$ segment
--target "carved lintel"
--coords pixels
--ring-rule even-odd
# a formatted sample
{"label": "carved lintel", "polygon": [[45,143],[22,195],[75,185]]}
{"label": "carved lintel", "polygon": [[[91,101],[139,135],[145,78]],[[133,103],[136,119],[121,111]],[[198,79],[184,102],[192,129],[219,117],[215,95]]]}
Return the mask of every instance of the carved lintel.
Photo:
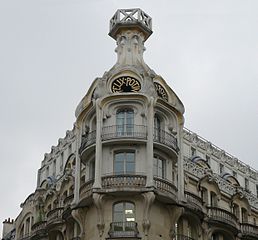
{"label": "carved lintel", "polygon": [[75,219],[79,226],[80,230],[80,232],[79,236],[82,240],[84,238],[85,234],[86,217],[88,209],[89,208],[85,207],[83,208],[73,209],[71,213],[74,219]]}
{"label": "carved lintel", "polygon": [[93,193],[93,198],[94,204],[97,210],[98,220],[97,226],[99,233],[99,235],[100,239],[101,239],[104,232],[105,225],[104,221],[103,208],[103,195],[102,195],[98,193]]}
{"label": "carved lintel", "polygon": [[155,196],[154,192],[147,192],[142,194],[143,198],[144,196],[144,201],[143,220],[142,227],[143,225],[143,230],[145,238],[146,239],[148,238],[148,234],[151,224],[150,220],[149,219],[150,209],[154,201],[155,197]]}

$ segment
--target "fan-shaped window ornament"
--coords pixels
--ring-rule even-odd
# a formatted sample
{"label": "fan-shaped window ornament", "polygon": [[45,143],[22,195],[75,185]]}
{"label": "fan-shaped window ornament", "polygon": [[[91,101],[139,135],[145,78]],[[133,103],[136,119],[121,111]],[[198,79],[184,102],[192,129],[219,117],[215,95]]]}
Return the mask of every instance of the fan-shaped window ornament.
{"label": "fan-shaped window ornament", "polygon": [[210,166],[207,161],[203,159],[199,156],[193,156],[191,159],[191,161],[195,163],[202,168],[206,169],[210,169]]}
{"label": "fan-shaped window ornament", "polygon": [[240,186],[240,185],[237,179],[229,173],[224,173],[221,177],[227,181],[228,182],[235,186]]}

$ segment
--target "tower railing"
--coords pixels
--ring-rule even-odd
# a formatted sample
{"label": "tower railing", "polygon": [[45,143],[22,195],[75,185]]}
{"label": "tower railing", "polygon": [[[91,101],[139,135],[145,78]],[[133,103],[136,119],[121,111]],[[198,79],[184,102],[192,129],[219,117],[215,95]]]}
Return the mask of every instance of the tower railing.
{"label": "tower railing", "polygon": [[118,139],[122,138],[139,139],[147,139],[147,127],[143,125],[126,124],[124,125],[115,125],[103,127],[102,132],[102,140]]}
{"label": "tower railing", "polygon": [[102,177],[102,187],[105,188],[118,188],[125,187],[130,188],[145,187],[146,183],[146,176],[139,174],[111,174],[113,175],[109,175]]}

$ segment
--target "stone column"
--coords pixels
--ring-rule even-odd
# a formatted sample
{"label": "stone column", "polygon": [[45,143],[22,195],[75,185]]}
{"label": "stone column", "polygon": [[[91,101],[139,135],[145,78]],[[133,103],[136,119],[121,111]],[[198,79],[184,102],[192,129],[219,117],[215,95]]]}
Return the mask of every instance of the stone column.
{"label": "stone column", "polygon": [[180,201],[184,200],[184,162],[182,149],[183,143],[183,126],[179,126],[178,137],[178,146],[180,150],[179,149],[178,158],[178,169],[177,167],[178,173],[178,200]]}
{"label": "stone column", "polygon": [[81,166],[81,161],[79,153],[79,150],[81,139],[80,129],[79,128],[78,123],[75,123],[75,127],[76,141],[76,152],[75,150],[76,158],[75,175],[74,195],[74,199],[73,204],[77,204],[79,201],[79,196],[80,184],[81,172],[80,174]]}
{"label": "stone column", "polygon": [[93,188],[101,188],[101,180],[102,162],[102,141],[101,137],[102,129],[102,110],[100,105],[100,101],[98,98],[96,101],[96,142],[95,161],[95,180],[93,186]]}
{"label": "stone column", "polygon": [[147,184],[146,182],[147,187],[150,187],[154,185],[153,180],[153,145],[154,127],[154,100],[152,96],[149,101],[148,111],[147,116],[147,138],[146,157],[146,161],[147,179]]}

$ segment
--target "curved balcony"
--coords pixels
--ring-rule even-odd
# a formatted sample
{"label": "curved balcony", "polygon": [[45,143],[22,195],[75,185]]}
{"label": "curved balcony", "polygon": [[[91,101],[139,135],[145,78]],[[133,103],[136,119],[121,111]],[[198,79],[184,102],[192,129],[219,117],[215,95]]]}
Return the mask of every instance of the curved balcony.
{"label": "curved balcony", "polygon": [[242,239],[246,239],[249,240],[247,239],[253,240],[258,239],[258,226],[248,223],[242,223],[241,225]]}
{"label": "curved balcony", "polygon": [[146,176],[145,176],[138,174],[116,174],[114,175],[110,175],[102,177],[102,188],[107,189],[113,189],[117,191],[117,190],[126,188],[126,189],[130,188],[131,190],[145,187],[146,183]]}
{"label": "curved balcony", "polygon": [[179,150],[176,137],[170,133],[167,132],[163,130],[156,128],[155,127],[154,132],[153,141],[156,143],[162,144],[168,147],[173,149],[177,154]]}
{"label": "curved balcony", "polygon": [[92,188],[94,181],[94,179],[92,179],[88,181],[81,185],[79,192],[80,192],[80,199],[85,199],[89,198],[92,194]]}
{"label": "curved balcony", "polygon": [[63,207],[59,207],[54,209],[53,209],[48,212],[47,215],[47,224],[48,226],[54,224],[58,224],[63,222],[62,217],[63,212],[64,208]]}
{"label": "curved balcony", "polygon": [[173,183],[168,180],[162,178],[156,177],[154,177],[154,184],[157,190],[167,195],[168,193],[168,195],[172,195],[172,198],[175,199],[177,198],[177,188]]}
{"label": "curved balcony", "polygon": [[102,132],[102,140],[104,141],[114,139],[120,139],[118,140],[125,139],[141,139],[146,140],[147,138],[147,127],[143,125],[135,125],[131,124],[129,125],[115,125],[111,126],[103,127]]}
{"label": "curved balcony", "polygon": [[172,239],[175,240],[196,240],[194,238],[184,235],[180,234],[176,234],[174,238]]}
{"label": "curved balcony", "polygon": [[96,130],[93,131],[88,133],[89,134],[84,134],[82,137],[81,144],[81,148],[80,146],[79,152],[80,154],[87,148],[93,144],[95,144],[96,140]]}
{"label": "curved balcony", "polygon": [[111,239],[112,238],[137,238],[139,233],[138,229],[137,228],[137,223],[132,221],[127,221],[129,222],[112,222],[110,225],[110,229],[108,233]]}
{"label": "curved balcony", "polygon": [[32,225],[31,232],[32,230],[32,235],[31,239],[38,239],[42,238],[47,235],[46,226],[47,222],[45,221],[41,221],[39,222],[38,222]]}
{"label": "curved balcony", "polygon": [[189,208],[194,209],[192,210],[202,211],[202,208],[203,202],[201,198],[190,192],[186,191],[185,190],[185,195],[187,202],[189,206]]}
{"label": "curved balcony", "polygon": [[208,211],[209,222],[210,221],[212,221],[214,223],[219,223],[226,224],[234,228],[236,228],[237,224],[237,217],[232,213],[224,209],[223,209],[216,207],[207,207]]}

